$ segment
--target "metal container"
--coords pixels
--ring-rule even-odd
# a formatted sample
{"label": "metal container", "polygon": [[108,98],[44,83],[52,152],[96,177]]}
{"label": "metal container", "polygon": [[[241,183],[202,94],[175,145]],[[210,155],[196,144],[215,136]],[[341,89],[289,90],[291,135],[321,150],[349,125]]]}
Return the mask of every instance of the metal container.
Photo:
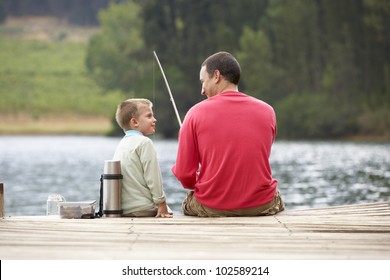
{"label": "metal container", "polygon": [[106,160],[104,166],[104,174],[102,175],[103,183],[103,215],[106,217],[120,217],[122,213],[121,204],[121,181],[123,177],[121,171],[120,161]]}

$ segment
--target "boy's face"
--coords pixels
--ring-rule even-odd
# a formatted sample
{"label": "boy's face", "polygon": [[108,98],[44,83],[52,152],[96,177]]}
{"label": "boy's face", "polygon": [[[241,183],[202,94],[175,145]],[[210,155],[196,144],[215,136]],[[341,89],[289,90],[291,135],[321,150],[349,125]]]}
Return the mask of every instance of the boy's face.
{"label": "boy's face", "polygon": [[138,111],[138,116],[135,118],[131,119],[134,128],[140,132],[145,136],[150,135],[155,133],[155,130],[156,120],[153,113],[152,108],[151,108],[147,106],[141,106]]}

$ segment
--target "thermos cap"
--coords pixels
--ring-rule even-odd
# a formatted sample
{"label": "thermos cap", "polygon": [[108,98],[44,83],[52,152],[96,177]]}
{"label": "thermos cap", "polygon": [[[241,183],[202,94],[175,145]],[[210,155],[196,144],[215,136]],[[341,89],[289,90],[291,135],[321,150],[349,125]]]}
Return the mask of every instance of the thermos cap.
{"label": "thermos cap", "polygon": [[121,172],[120,161],[112,160],[106,160],[104,166],[104,174],[121,174]]}

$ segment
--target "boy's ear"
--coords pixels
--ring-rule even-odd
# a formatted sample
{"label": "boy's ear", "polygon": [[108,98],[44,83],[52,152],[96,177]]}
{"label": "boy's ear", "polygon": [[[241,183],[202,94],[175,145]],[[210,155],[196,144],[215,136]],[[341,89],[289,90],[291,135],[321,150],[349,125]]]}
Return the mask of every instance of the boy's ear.
{"label": "boy's ear", "polygon": [[133,127],[138,127],[138,122],[136,118],[131,118],[130,122],[130,126]]}

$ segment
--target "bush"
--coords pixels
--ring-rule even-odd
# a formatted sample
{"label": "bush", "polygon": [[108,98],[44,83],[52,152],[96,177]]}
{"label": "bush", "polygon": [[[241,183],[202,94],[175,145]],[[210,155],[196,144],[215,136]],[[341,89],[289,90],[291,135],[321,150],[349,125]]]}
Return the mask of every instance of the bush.
{"label": "bush", "polygon": [[387,105],[383,105],[378,107],[374,110],[367,109],[358,119],[359,128],[362,135],[372,135],[381,136],[386,138],[390,138],[390,113]]}
{"label": "bush", "polygon": [[342,137],[351,135],[356,133],[357,129],[356,117],[358,111],[356,107],[350,104],[348,105],[334,102],[326,94],[292,94],[275,106],[278,120],[278,135],[283,138],[321,138],[325,139]]}

